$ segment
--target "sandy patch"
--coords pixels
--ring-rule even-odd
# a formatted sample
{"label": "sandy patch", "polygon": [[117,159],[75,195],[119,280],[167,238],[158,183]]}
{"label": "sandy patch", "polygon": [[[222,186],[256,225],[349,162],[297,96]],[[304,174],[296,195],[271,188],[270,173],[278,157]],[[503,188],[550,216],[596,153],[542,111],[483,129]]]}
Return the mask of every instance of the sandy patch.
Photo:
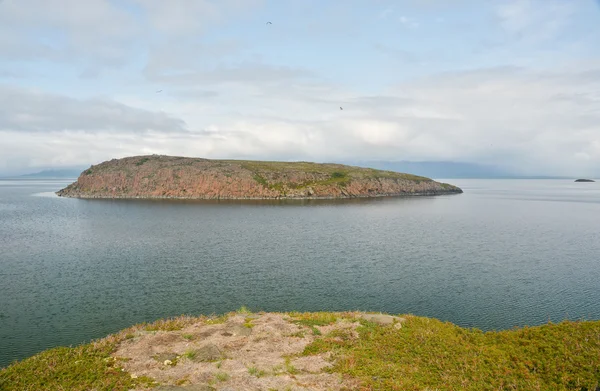
{"label": "sandy patch", "polygon": [[[113,356],[124,360],[122,367],[133,376],[147,376],[154,379],[162,385],[197,386],[204,385],[216,390],[336,390],[353,389],[357,386],[351,379],[343,379],[339,374],[327,373],[326,369],[331,366],[328,355],[300,356],[306,346],[315,340],[312,328],[293,323],[287,314],[262,313],[249,315],[241,314],[230,315],[225,323],[212,324],[203,319],[179,331],[136,332],[132,338],[123,341]],[[339,319],[335,324],[317,327],[324,335],[336,329],[344,335],[357,336],[355,329],[358,323],[352,320]]]}

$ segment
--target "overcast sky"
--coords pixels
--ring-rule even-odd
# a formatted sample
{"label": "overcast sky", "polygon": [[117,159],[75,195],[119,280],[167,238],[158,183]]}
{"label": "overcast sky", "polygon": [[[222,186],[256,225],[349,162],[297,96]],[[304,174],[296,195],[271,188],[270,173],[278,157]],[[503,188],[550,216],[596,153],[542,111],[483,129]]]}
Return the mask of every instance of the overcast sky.
{"label": "overcast sky", "polygon": [[23,172],[42,167],[84,166],[114,158],[151,153],[201,157],[328,161],[359,160],[447,160],[498,165],[525,174],[600,176],[600,4],[593,0],[157,0],[0,0],[0,173]]}

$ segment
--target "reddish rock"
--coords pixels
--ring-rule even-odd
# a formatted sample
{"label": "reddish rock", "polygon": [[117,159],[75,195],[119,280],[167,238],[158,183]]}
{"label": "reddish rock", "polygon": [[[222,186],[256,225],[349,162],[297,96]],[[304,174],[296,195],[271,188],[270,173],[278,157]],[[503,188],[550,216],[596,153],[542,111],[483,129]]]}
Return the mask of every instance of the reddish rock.
{"label": "reddish rock", "polygon": [[302,162],[276,162],[221,160],[150,155],[115,159],[93,166],[83,172],[76,182],[57,192],[58,196],[86,198],[174,198],[197,199],[266,199],[289,198],[342,198],[463,193],[460,188],[447,184],[436,182],[428,178],[393,172],[335,164],[322,164]]}

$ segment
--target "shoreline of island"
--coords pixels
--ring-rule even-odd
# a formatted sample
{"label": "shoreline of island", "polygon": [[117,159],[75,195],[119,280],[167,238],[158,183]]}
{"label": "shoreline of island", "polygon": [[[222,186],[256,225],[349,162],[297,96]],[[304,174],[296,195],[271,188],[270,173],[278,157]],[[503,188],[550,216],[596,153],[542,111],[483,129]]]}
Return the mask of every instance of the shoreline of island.
{"label": "shoreline of island", "polygon": [[75,182],[56,192],[59,197],[94,199],[167,199],[198,200],[284,200],[343,199],[418,196],[433,196],[464,193],[462,189],[450,184],[437,182],[429,178],[409,174],[336,164],[322,163],[221,160],[154,155],[109,160],[84,170]]}

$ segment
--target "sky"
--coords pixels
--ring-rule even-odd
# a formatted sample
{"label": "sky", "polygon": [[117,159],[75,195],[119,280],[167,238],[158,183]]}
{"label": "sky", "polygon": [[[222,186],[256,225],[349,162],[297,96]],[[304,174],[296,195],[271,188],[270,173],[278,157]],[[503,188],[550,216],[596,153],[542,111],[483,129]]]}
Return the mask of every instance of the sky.
{"label": "sky", "polygon": [[85,166],[124,156],[159,154],[213,158],[332,162],[353,160],[426,161],[458,161],[497,166],[524,175],[600,176],[600,2],[593,0],[168,0],[0,0],[0,174],[32,172],[39,168]]}

